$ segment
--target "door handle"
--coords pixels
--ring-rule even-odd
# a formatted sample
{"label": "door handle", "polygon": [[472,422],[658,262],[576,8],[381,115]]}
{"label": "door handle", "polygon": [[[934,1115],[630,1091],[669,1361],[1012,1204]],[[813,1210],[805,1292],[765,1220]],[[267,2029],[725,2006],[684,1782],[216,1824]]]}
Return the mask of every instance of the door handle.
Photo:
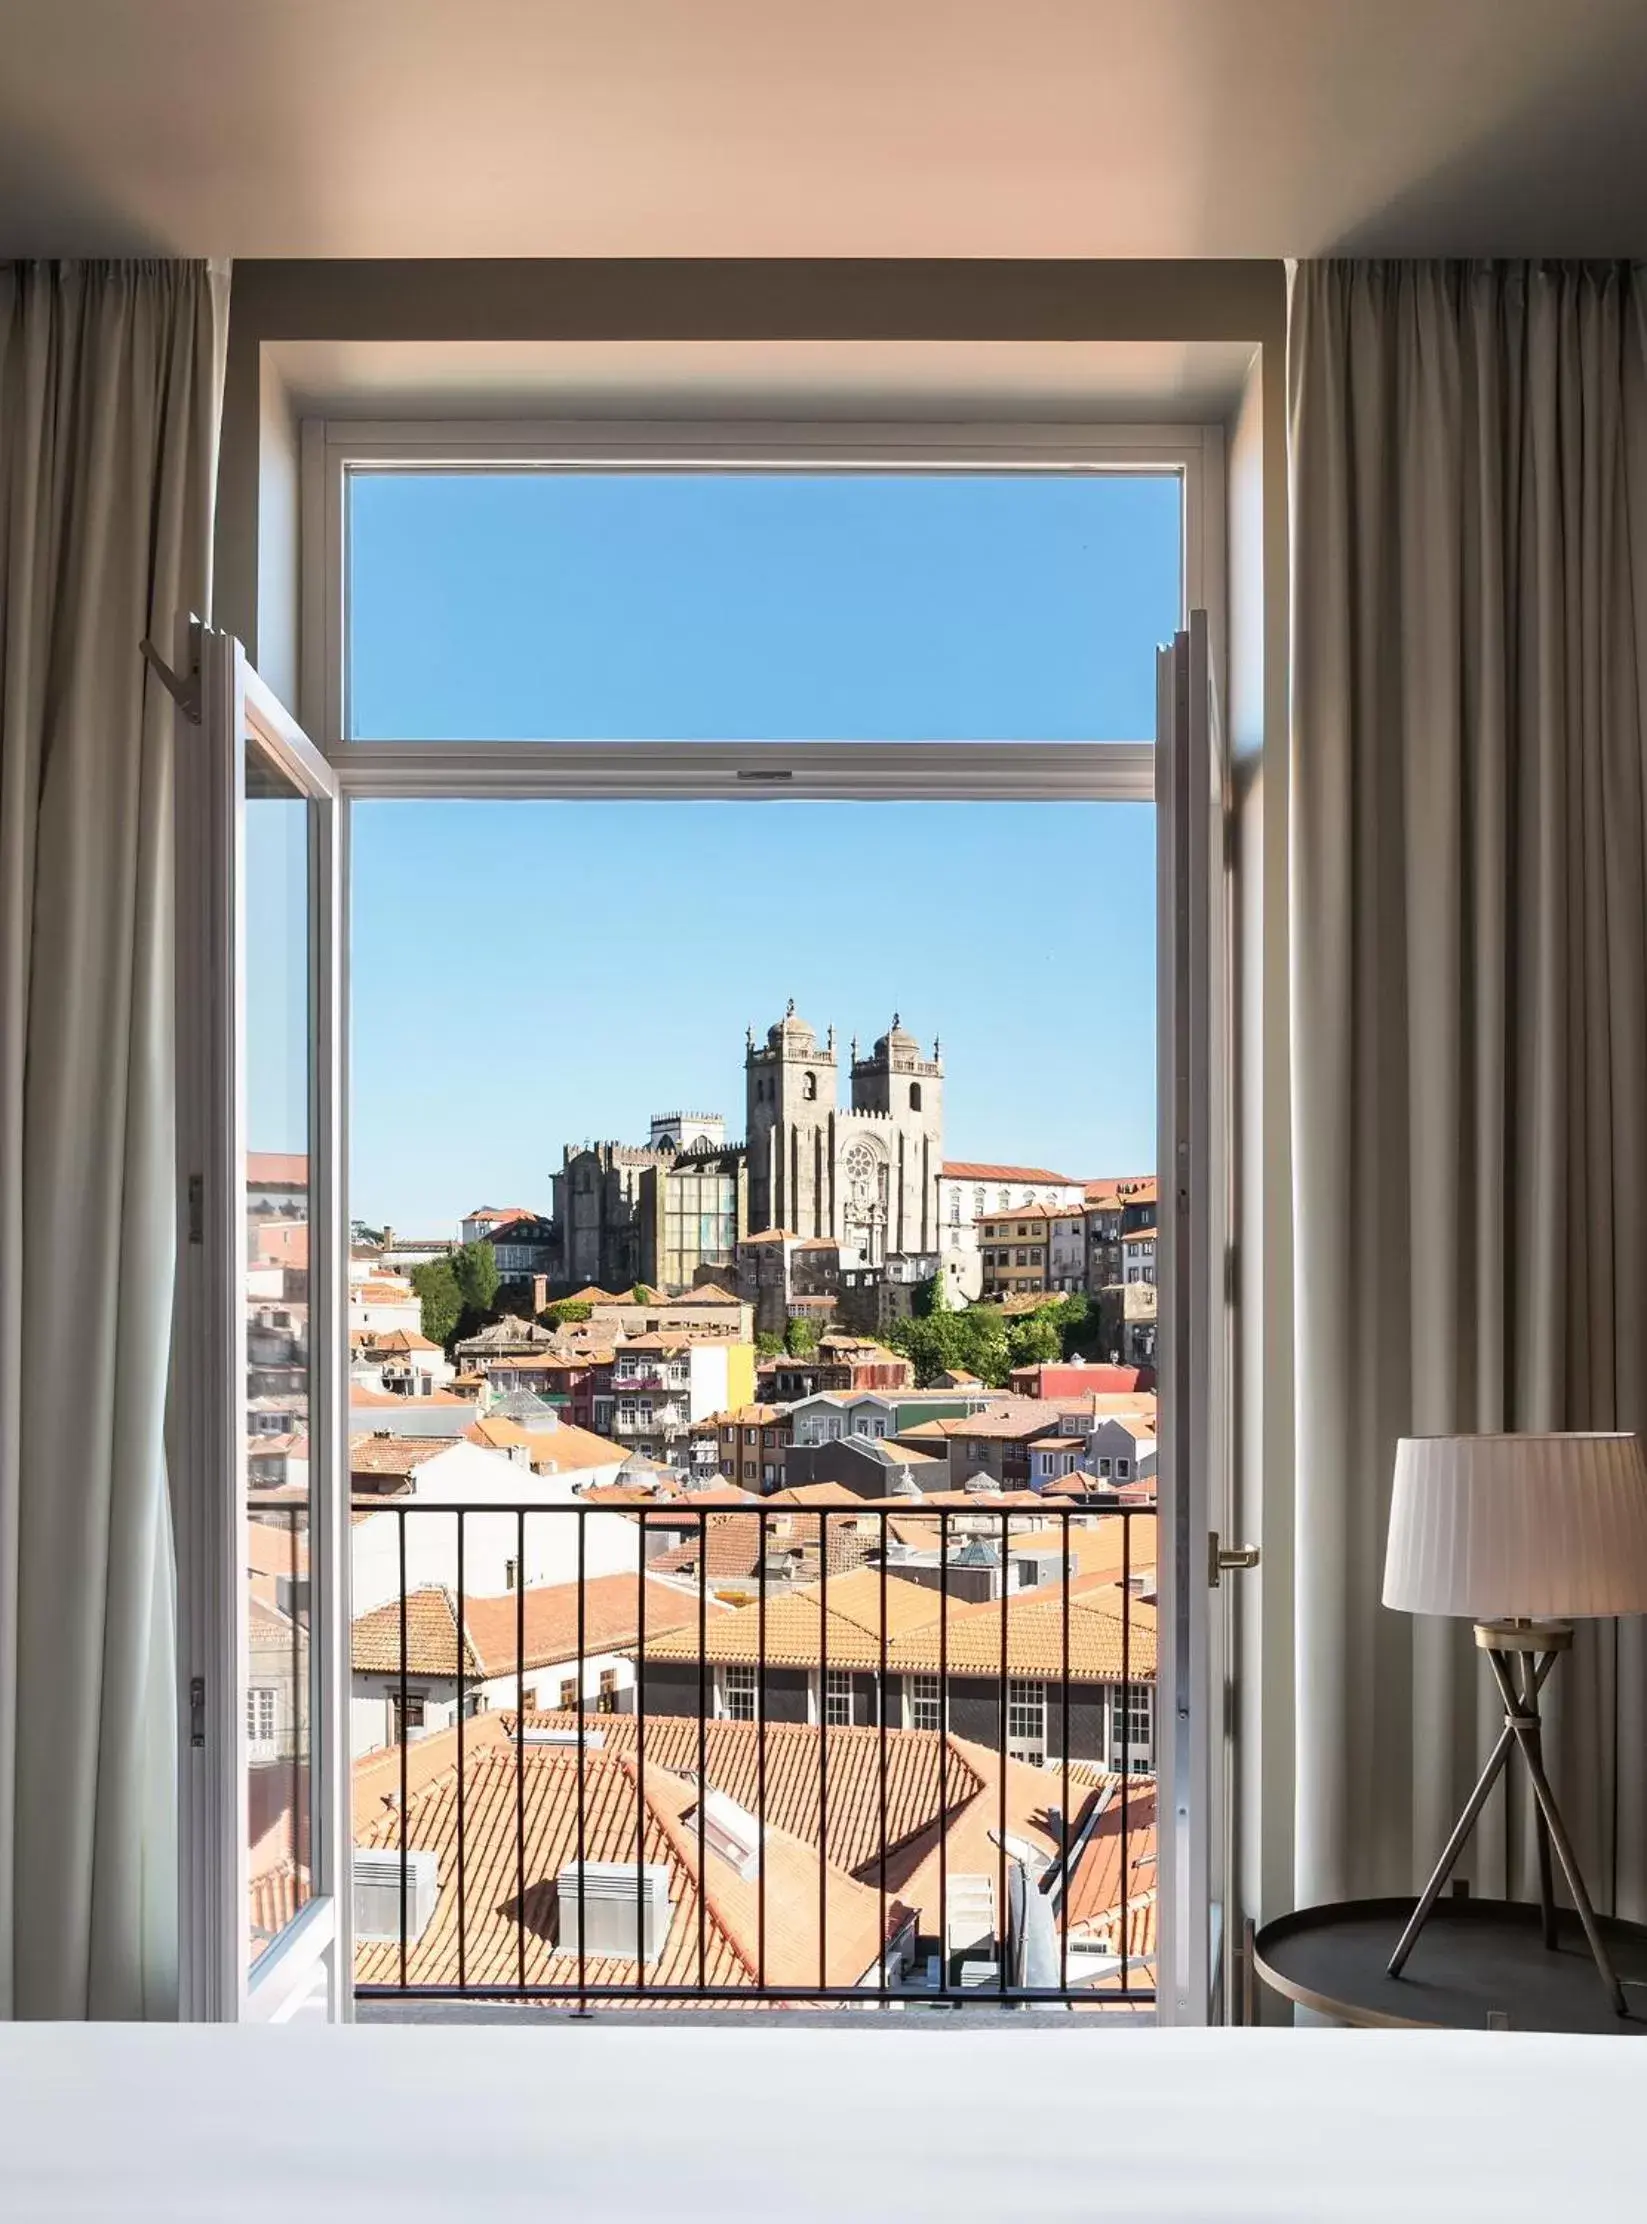
{"label": "door handle", "polygon": [[1208,1538],[1208,1588],[1218,1589],[1224,1572],[1252,1569],[1260,1563],[1260,1549],[1256,1546],[1223,1546],[1218,1532],[1210,1532]]}

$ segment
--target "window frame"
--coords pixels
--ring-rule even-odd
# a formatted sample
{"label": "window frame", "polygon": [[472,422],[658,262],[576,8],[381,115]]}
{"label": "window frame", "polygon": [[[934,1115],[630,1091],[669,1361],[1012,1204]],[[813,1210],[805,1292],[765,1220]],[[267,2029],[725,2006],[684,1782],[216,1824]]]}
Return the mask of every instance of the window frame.
{"label": "window frame", "polygon": [[346,798],[499,798],[724,799],[730,795],[816,800],[1156,801],[1155,738],[1097,741],[669,741],[353,741],[346,739],[347,485],[355,472],[491,470],[914,473],[1174,475],[1182,489],[1180,606],[1207,608],[1216,645],[1225,637],[1225,435],[1220,424],[864,424],[780,421],[498,422],[316,419],[301,430],[300,704]]}
{"label": "window frame", "polygon": [[[1212,672],[1223,695],[1228,643],[1226,433],[1221,423],[850,423],[669,420],[639,422],[314,419],[300,425],[299,709],[338,783],[343,919],[348,919],[349,813],[354,800],[678,800],[1139,802],[1163,806],[1155,735],[1108,741],[627,742],[351,741],[344,739],[347,568],[344,540],[349,475],[358,470],[782,471],[1172,474],[1181,482],[1180,618],[1205,610]],[[1174,1724],[1181,1647],[1163,1644],[1157,1723]],[[1161,1519],[1172,1525],[1172,1475],[1163,1467]],[[1164,1947],[1160,2020],[1176,2020],[1164,1974],[1169,1955]],[[1013,1213],[1009,1192],[1001,1191],[1000,1214]]]}

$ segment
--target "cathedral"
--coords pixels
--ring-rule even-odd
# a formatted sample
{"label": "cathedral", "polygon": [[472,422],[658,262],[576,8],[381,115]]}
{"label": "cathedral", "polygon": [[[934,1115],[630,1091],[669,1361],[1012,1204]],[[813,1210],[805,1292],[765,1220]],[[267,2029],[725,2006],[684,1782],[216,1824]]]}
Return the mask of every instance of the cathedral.
{"label": "cathedral", "polygon": [[898,1017],[862,1059],[854,1037],[849,1055],[850,1106],[840,1106],[834,1026],[822,1045],[791,1003],[783,1020],[769,1028],[763,1044],[748,1034],[746,1058],[748,1224],[751,1234],[780,1228],[802,1237],[837,1240],[842,1268],[880,1265],[895,1254],[935,1251],[938,1247],[938,1182],[942,1162],[943,1069],[937,1040],[928,1059]]}

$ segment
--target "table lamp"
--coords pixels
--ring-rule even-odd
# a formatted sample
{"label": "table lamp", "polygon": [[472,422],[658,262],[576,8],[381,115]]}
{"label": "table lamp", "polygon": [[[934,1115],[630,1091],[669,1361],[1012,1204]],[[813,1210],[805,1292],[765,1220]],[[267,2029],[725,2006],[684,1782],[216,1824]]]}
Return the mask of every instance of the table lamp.
{"label": "table lamp", "polygon": [[1534,1791],[1544,1945],[1557,1946],[1551,1851],[1558,1858],[1597,1968],[1619,2016],[1626,2003],[1543,1765],[1538,1697],[1558,1657],[1572,1645],[1574,1619],[1647,1612],[1647,1457],[1632,1434],[1551,1434],[1403,1438],[1397,1448],[1383,1596],[1384,1605],[1414,1613],[1470,1617],[1504,1702],[1504,1726],[1387,1967],[1398,1977],[1510,1754],[1518,1749]]}

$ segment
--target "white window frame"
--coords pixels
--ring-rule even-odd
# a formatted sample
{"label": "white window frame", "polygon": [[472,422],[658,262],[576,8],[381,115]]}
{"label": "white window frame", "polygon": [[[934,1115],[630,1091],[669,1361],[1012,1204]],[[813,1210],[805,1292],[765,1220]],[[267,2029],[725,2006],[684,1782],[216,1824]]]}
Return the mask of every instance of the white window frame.
{"label": "white window frame", "polygon": [[[355,800],[428,799],[798,800],[1160,802],[1156,737],[1087,742],[762,742],[350,741],[345,738],[346,571],[344,541],[349,476],[364,470],[776,471],[1174,474],[1183,487],[1181,611],[1206,610],[1213,671],[1223,674],[1227,633],[1225,439],[1222,425],[764,423],[747,420],[626,423],[314,420],[302,425],[299,710],[333,768],[341,798],[343,871],[347,877],[349,808]],[[1158,1723],[1177,1720],[1177,1668],[1200,1657],[1195,1647],[1162,1645]],[[1162,1466],[1162,1520],[1171,1523],[1173,1478]],[[1162,2020],[1175,2013],[1163,1978]]]}
{"label": "white window frame", "polygon": [[[749,1663],[727,1663],[721,1680],[725,1719],[753,1721],[757,1719],[759,1704],[759,1676],[757,1666]],[[736,1701],[747,1700],[749,1709],[747,1714],[739,1712]]]}

